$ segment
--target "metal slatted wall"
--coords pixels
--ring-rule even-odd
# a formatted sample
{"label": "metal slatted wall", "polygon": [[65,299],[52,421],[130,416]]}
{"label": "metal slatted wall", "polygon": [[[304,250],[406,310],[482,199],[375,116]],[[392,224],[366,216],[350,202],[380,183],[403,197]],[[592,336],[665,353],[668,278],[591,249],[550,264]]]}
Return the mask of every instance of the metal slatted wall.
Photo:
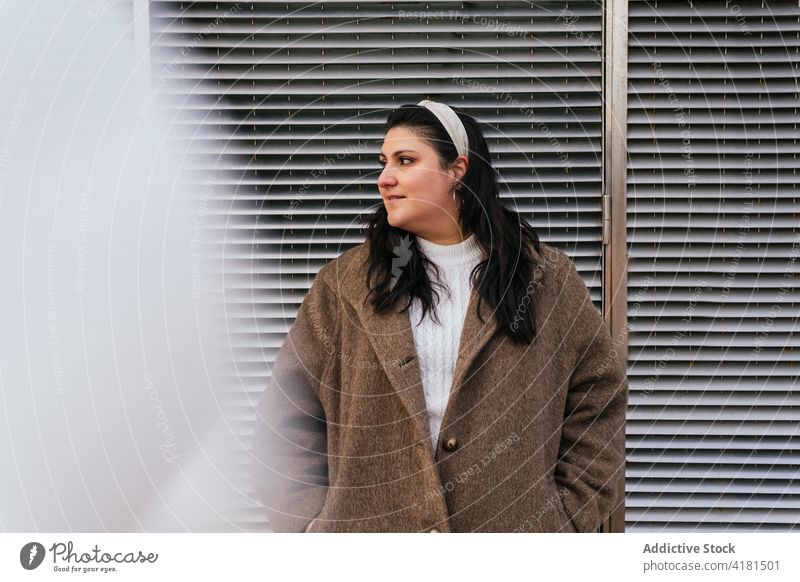
{"label": "metal slatted wall", "polygon": [[[488,126],[488,139],[502,183],[502,195],[538,228],[543,240],[569,252],[590,286],[598,308],[601,300],[601,66],[599,48],[603,8],[595,2],[467,2],[385,3],[381,2],[263,3],[151,1],[150,10],[154,87],[158,88],[158,104],[172,119],[169,137],[177,143],[191,143],[191,153],[182,161],[187,177],[205,197],[203,245],[216,260],[203,262],[203,270],[219,270],[224,278],[226,319],[221,329],[229,373],[228,416],[233,434],[230,449],[239,496],[235,529],[269,529],[249,481],[253,405],[268,382],[270,367],[313,277],[324,264],[365,239],[356,218],[381,203],[376,184],[380,168],[376,158],[383,139],[382,126],[390,109],[425,98],[441,99],[476,116]],[[413,12],[440,13],[424,19]]]}
{"label": "metal slatted wall", "polygon": [[797,2],[689,2],[632,0],[629,5],[628,165],[628,286],[630,407],[627,434],[628,453],[626,531],[739,531],[800,529],[800,398],[798,382],[800,296],[797,274],[800,255],[798,69],[800,45],[800,9]]}

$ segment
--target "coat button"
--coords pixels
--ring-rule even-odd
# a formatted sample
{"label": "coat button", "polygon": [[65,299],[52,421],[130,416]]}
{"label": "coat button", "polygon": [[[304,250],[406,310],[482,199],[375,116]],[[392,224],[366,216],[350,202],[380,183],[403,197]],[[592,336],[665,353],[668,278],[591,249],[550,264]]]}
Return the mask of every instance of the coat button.
{"label": "coat button", "polygon": [[428,533],[441,533],[439,529],[434,527],[430,529]]}
{"label": "coat button", "polygon": [[454,437],[449,437],[451,438],[446,439],[443,444],[443,448],[448,451],[453,451],[457,448],[458,444],[458,440]]}

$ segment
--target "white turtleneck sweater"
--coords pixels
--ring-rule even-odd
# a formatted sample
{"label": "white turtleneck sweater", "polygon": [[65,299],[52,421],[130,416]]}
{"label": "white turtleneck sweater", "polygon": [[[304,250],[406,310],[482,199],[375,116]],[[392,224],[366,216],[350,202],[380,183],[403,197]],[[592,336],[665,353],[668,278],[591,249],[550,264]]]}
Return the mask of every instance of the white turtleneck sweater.
{"label": "white turtleneck sweater", "polygon": [[[419,300],[415,299],[409,311],[419,363],[428,413],[433,448],[435,452],[442,420],[451,389],[462,329],[472,289],[469,278],[472,270],[482,259],[482,250],[474,234],[458,244],[442,245],[416,236],[419,247],[428,259],[437,265],[441,282],[450,290],[450,294],[434,285],[439,297],[436,310],[440,324],[435,322],[430,311],[421,322],[422,310]],[[437,281],[435,271],[429,266],[428,275],[432,282]]]}

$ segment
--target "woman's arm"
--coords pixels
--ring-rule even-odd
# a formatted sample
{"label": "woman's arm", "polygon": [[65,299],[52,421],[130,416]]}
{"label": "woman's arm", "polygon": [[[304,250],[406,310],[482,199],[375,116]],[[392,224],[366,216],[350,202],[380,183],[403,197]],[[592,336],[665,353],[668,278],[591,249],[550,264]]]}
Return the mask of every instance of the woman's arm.
{"label": "woman's arm", "polygon": [[562,288],[558,290],[560,303],[565,311],[566,343],[575,347],[576,362],[570,380],[564,416],[558,461],[555,470],[555,482],[560,487],[567,487],[570,494],[563,497],[562,502],[578,532],[593,532],[609,515],[617,499],[618,480],[625,472],[625,427],[628,396],[628,385],[623,341],[614,343],[600,314],[591,301],[589,290],[570,259],[568,271]]}
{"label": "woman's arm", "polygon": [[253,445],[255,486],[273,530],[277,532],[304,532],[323,508],[328,490],[327,432],[325,409],[320,396],[322,376],[326,366],[336,354],[338,331],[338,299],[319,273],[299,309],[297,317],[279,351],[272,369],[271,381],[260,398]]}

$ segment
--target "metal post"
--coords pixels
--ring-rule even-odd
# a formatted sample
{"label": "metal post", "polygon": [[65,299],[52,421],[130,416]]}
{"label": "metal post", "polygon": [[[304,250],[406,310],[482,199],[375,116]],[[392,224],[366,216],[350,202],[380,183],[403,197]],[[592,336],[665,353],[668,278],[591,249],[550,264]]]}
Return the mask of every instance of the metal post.
{"label": "metal post", "polygon": [[[604,315],[613,339],[620,340],[617,350],[627,367],[627,228],[626,211],[627,179],[627,73],[628,9],[627,0],[604,0],[603,39],[603,226],[603,297]],[[623,474],[618,483],[618,505],[603,525],[603,532],[623,533],[625,525],[625,482]],[[619,436],[617,444],[625,454],[625,430]]]}

